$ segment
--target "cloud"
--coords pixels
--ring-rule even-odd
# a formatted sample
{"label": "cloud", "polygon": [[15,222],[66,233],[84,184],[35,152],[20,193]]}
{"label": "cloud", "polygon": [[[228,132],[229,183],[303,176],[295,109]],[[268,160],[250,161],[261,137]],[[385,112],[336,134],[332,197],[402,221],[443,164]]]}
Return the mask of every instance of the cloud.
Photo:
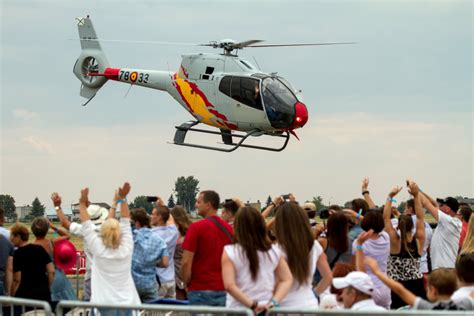
{"label": "cloud", "polygon": [[39,114],[38,113],[23,109],[15,109],[13,112],[13,114],[14,118],[19,120],[26,121],[30,121],[34,119],[39,118]]}
{"label": "cloud", "polygon": [[28,136],[21,139],[28,144],[36,150],[41,153],[45,153],[51,155],[55,154],[55,150],[51,144],[34,136]]}

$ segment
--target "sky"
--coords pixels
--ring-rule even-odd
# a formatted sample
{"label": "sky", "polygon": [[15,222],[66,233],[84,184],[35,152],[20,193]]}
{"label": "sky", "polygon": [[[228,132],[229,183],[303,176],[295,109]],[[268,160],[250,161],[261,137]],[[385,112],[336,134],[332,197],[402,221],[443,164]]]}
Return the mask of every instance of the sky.
{"label": "sky", "polygon": [[[408,176],[418,182],[423,191],[437,197],[455,195],[474,197],[473,174],[473,9],[471,1],[108,1],[28,1],[3,0],[0,4],[1,14],[1,94],[0,192],[14,197],[17,205],[30,204],[36,196],[48,207],[52,207],[50,192],[59,191],[66,205],[77,202],[81,188],[89,186],[91,201],[111,201],[115,189],[126,180],[132,184],[131,199],[138,195],[158,195],[169,198],[177,177],[194,175],[200,182],[199,188],[217,190],[222,199],[238,196],[244,200],[265,201],[267,197],[292,192],[301,201],[320,195],[325,203],[343,203],[359,196],[362,177],[370,177],[369,189],[378,204],[382,204],[393,185],[402,185]],[[166,93],[134,86],[127,95],[128,85],[109,81],[86,107],[80,106],[85,100],[79,96],[80,83],[71,71],[80,51],[75,17],[90,16],[100,39],[203,43],[226,38],[238,40],[263,39],[269,43],[358,42],[354,45],[293,48],[242,49],[239,55],[253,63],[255,59],[264,72],[277,72],[302,91],[309,113],[309,121],[304,128],[297,131],[300,141],[292,138],[285,152],[276,153],[241,148],[232,153],[222,153],[171,145],[176,126],[191,119],[190,115]],[[123,67],[156,70],[177,70],[183,53],[213,53],[212,48],[104,42],[102,47],[112,67]],[[211,145],[218,141],[207,136],[189,139]],[[275,144],[275,140],[261,137],[252,141],[266,145]],[[398,199],[406,199],[409,195],[404,190]]]}

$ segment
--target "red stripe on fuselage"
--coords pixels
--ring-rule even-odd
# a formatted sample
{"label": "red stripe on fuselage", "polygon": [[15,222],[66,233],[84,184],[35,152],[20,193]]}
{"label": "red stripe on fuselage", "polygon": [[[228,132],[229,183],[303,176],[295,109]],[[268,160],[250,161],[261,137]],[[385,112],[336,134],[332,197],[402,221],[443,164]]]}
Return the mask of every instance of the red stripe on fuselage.
{"label": "red stripe on fuselage", "polygon": [[[188,108],[188,110],[192,113],[194,113],[191,107],[191,106],[187,100],[184,96],[182,92],[181,87],[175,82],[174,85],[177,90],[178,93],[180,94],[181,98]],[[173,79],[176,80],[177,76],[177,74],[176,72],[173,76]]]}
{"label": "red stripe on fuselage", "polygon": [[104,76],[108,79],[117,81],[120,79],[118,79],[120,71],[120,69],[118,68],[106,68],[104,71]]}

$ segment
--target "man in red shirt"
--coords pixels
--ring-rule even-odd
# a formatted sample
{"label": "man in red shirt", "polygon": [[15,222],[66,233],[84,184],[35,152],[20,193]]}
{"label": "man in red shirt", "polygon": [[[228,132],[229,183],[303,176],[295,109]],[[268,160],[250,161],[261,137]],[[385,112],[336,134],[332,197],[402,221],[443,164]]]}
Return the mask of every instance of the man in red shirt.
{"label": "man in red shirt", "polygon": [[191,224],[186,234],[182,248],[184,249],[183,254],[181,271],[183,279],[188,288],[188,299],[190,305],[198,305],[225,306],[226,294],[222,278],[221,261],[224,246],[231,243],[233,238],[233,230],[231,226],[217,216],[217,211],[220,202],[219,195],[213,191],[203,191],[199,193],[196,203],[196,207],[198,214],[205,218]]}

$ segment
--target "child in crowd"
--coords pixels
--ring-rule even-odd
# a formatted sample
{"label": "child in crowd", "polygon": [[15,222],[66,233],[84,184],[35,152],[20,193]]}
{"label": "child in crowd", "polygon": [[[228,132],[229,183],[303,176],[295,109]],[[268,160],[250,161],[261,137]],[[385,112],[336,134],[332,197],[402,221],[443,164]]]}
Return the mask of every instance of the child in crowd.
{"label": "child in crowd", "polygon": [[393,280],[380,270],[376,261],[369,257],[365,257],[365,263],[381,281],[385,284],[405,302],[414,309],[425,310],[474,310],[474,302],[472,297],[465,297],[462,299],[455,301],[451,300],[451,296],[457,287],[457,281],[455,273],[452,269],[440,268],[431,272],[428,278],[428,286],[427,293],[428,301],[416,296],[399,282]]}

